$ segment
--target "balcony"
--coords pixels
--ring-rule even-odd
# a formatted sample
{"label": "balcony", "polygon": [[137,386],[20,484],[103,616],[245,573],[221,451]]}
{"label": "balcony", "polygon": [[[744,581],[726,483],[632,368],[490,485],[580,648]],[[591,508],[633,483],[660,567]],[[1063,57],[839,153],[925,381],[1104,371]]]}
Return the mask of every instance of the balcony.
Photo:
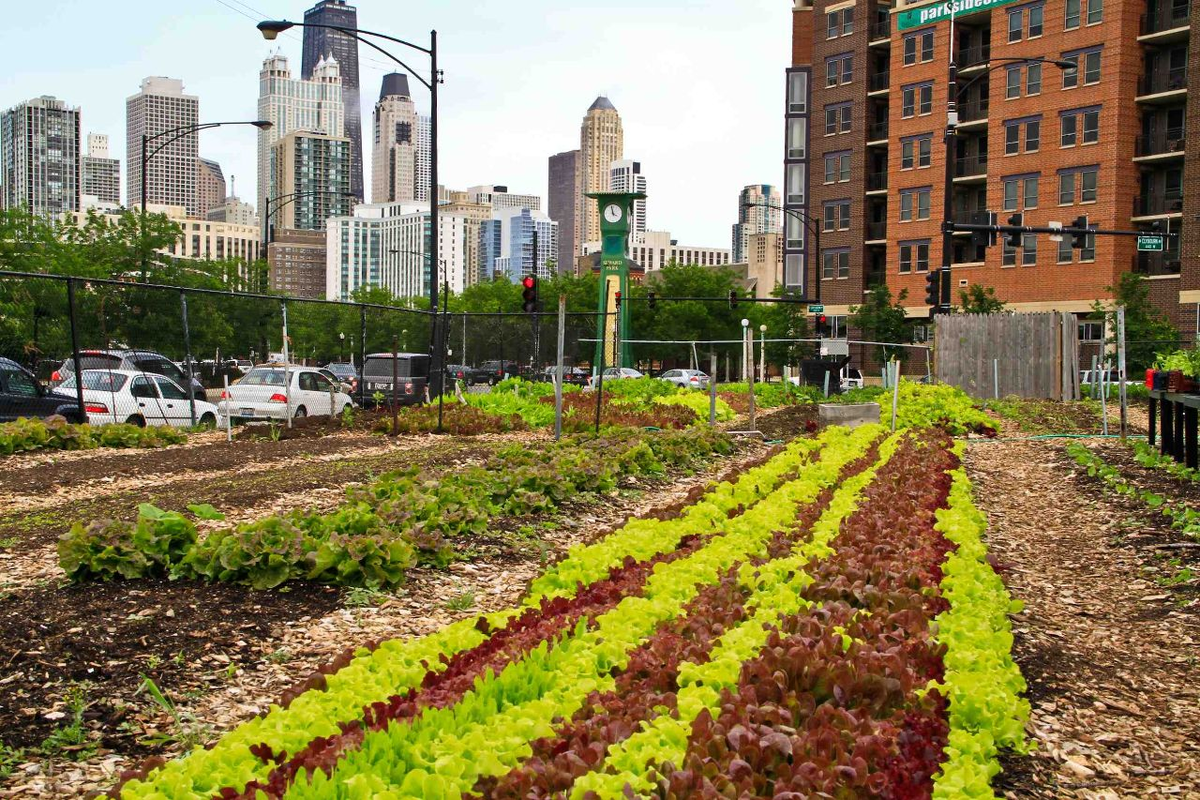
{"label": "balcony", "polygon": [[878,142],[886,143],[888,136],[888,123],[886,120],[874,123],[868,128],[867,143]]}
{"label": "balcony", "polygon": [[866,192],[886,192],[888,183],[888,175],[886,171],[867,173],[865,185]]}
{"label": "balcony", "polygon": [[990,45],[982,45],[959,49],[956,63],[959,73],[985,66],[990,60]]}
{"label": "balcony", "polygon": [[1158,217],[1174,215],[1182,213],[1183,203],[1182,191],[1165,193],[1156,193],[1142,196],[1134,199],[1133,217],[1137,218],[1148,217]]}
{"label": "balcony", "polygon": [[959,104],[959,127],[986,123],[988,117],[990,104],[988,98],[971,98]]}
{"label": "balcony", "polygon": [[1166,160],[1183,157],[1185,153],[1185,145],[1184,132],[1182,128],[1172,129],[1147,136],[1138,136],[1135,141],[1135,160]]}
{"label": "balcony", "polygon": [[881,93],[886,93],[889,88],[889,80],[890,72],[887,70],[883,70],[870,75],[868,83],[868,94]]}
{"label": "balcony", "polygon": [[868,41],[871,46],[880,46],[886,44],[890,44],[891,28],[891,16],[889,13],[870,25]]}
{"label": "balcony", "polygon": [[1186,70],[1178,70],[1174,71],[1162,70],[1144,75],[1139,80],[1136,100],[1140,102],[1157,103],[1166,103],[1177,102],[1179,96],[1186,92],[1187,86],[1187,79]]}
{"label": "balcony", "polygon": [[957,158],[955,162],[955,180],[963,182],[978,180],[986,180],[987,172],[987,155],[974,155]]}
{"label": "balcony", "polygon": [[1161,252],[1138,252],[1133,259],[1133,271],[1147,276],[1178,275],[1181,271],[1181,263],[1177,253]]}
{"label": "balcony", "polygon": [[878,222],[868,222],[866,225],[866,243],[886,243],[887,239],[887,224],[883,221]]}
{"label": "balcony", "polygon": [[1168,2],[1164,7],[1153,9],[1150,13],[1142,15],[1140,29],[1139,41],[1157,44],[1185,40],[1189,37],[1190,15],[1190,4],[1180,7]]}

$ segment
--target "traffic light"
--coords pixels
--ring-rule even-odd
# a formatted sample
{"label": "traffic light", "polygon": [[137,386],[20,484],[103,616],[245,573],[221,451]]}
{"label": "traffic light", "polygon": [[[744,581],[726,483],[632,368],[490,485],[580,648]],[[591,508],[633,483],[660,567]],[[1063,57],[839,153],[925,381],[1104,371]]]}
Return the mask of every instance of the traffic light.
{"label": "traffic light", "polygon": [[620,311],[622,302],[622,293],[618,290],[615,294],[615,309]]}
{"label": "traffic light", "polygon": [[817,314],[815,317],[815,329],[817,336],[823,338],[828,335],[828,317],[824,314]]}
{"label": "traffic light", "polygon": [[533,313],[537,312],[538,300],[537,280],[536,276],[530,275],[524,277],[522,281],[523,291],[523,310],[527,313]]}
{"label": "traffic light", "polygon": [[[994,246],[997,242],[997,234],[995,230],[988,230],[980,231],[976,230],[971,232],[971,243],[977,247],[987,247]],[[974,212],[972,216],[972,223],[979,225],[996,226],[998,222],[998,218],[996,212],[985,211],[980,212]]]}
{"label": "traffic light", "polygon": [[[1009,248],[1018,249],[1022,246],[1023,231],[1011,231],[1006,233],[1006,244]],[[1024,223],[1023,213],[1018,212],[1009,217],[1008,222],[1008,226],[1019,227],[1023,227]]]}
{"label": "traffic light", "polygon": [[[1084,233],[1076,233],[1072,234],[1072,247],[1077,250],[1094,249],[1095,234],[1090,232]],[[1072,225],[1072,227],[1085,230],[1089,228],[1089,221],[1088,216],[1084,215],[1077,218]]]}
{"label": "traffic light", "polygon": [[936,269],[928,272],[926,276],[926,294],[925,296],[926,304],[932,307],[939,306],[941,301],[941,269]]}
{"label": "traffic light", "polygon": [[652,311],[656,310],[657,299],[655,291],[649,291],[647,295],[648,305],[649,309]]}
{"label": "traffic light", "polygon": [[736,307],[738,300],[738,293],[734,290],[730,290],[729,295],[729,304],[730,308]]}

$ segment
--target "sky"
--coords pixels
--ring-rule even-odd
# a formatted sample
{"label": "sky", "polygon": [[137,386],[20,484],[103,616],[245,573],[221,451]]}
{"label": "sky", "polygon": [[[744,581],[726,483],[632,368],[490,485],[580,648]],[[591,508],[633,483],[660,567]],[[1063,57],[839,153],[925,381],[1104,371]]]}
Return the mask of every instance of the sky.
{"label": "sky", "polygon": [[[359,27],[423,44],[436,28],[445,83],[441,86],[441,184],[457,189],[484,184],[506,185],[515,192],[546,196],[549,155],[578,148],[581,118],[598,94],[608,95],[622,116],[626,158],[641,160],[648,182],[647,225],[690,245],[729,247],[741,187],[753,183],[782,183],[784,73],[790,53],[790,3],[785,0],[472,0],[357,0]],[[311,0],[41,0],[21,6],[0,29],[0,109],[40,95],[52,95],[82,109],[82,133],[107,133],[125,179],[125,101],[148,75],[182,78],[187,93],[200,96],[200,121],[255,119],[259,72],[263,59],[278,47],[299,76],[302,29],[294,29],[269,44],[254,27],[259,18],[301,19]],[[200,133],[200,155],[218,161],[244,200],[255,199],[255,128],[229,126]],[[359,47],[366,189],[369,195],[371,113],[383,74],[398,68],[381,54]],[[429,69],[423,55],[394,45],[396,55],[419,72]],[[428,113],[428,93],[411,80],[418,109]]]}

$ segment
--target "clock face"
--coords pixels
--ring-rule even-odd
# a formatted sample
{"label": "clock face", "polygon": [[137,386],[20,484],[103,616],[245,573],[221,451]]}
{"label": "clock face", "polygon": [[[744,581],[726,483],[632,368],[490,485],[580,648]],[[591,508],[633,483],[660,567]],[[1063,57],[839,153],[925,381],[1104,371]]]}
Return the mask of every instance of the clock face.
{"label": "clock face", "polygon": [[604,212],[605,219],[611,223],[617,223],[622,219],[623,213],[621,206],[615,203],[612,203],[605,207]]}

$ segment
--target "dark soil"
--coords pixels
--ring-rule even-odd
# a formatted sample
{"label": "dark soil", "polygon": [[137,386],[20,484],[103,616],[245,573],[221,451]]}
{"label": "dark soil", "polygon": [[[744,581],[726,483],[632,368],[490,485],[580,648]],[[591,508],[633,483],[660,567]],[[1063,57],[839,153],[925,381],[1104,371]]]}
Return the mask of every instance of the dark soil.
{"label": "dark soil", "polygon": [[[408,448],[363,458],[348,457],[342,460],[289,464],[285,470],[270,470],[247,473],[203,474],[196,471],[185,472],[178,480],[167,478],[152,488],[137,488],[42,511],[0,514],[0,540],[12,540],[10,550],[21,551],[37,548],[55,540],[75,522],[109,518],[124,519],[134,517],[138,503],[150,503],[166,510],[184,511],[189,504],[209,503],[221,510],[250,508],[286,494],[364,481],[385,472],[416,466],[429,470],[455,466],[466,461],[485,458],[492,448],[485,444],[463,445],[452,440],[440,440],[423,449]],[[362,440],[326,439],[298,443],[242,442],[233,445],[247,453],[261,445],[283,445],[289,450],[288,457],[363,447]],[[179,452],[221,454],[228,445],[222,443],[209,448],[196,448]],[[254,462],[248,453],[236,466],[244,466]]]}
{"label": "dark soil", "polygon": [[256,592],[244,586],[157,581],[140,581],[132,583],[84,585],[56,591],[51,598],[41,591],[12,597],[0,602],[0,664],[4,665],[3,690],[0,694],[0,741],[11,747],[37,747],[59,726],[71,720],[46,720],[45,713],[65,710],[64,698],[73,685],[81,686],[89,704],[84,714],[85,723],[104,732],[103,746],[134,754],[150,753],[155,749],[138,744],[137,713],[151,711],[148,697],[135,695],[146,674],[170,697],[199,696],[225,679],[226,670],[255,663],[263,657],[259,645],[281,621],[293,623],[323,616],[338,606],[341,592],[330,587],[296,584],[287,592]]}
{"label": "dark soil", "polygon": [[[817,404],[805,403],[766,411],[757,414],[756,427],[768,441],[788,441],[799,436],[815,433],[818,415]],[[749,416],[740,416],[729,425],[729,430],[749,430]]]}
{"label": "dark soil", "polygon": [[1011,397],[997,402],[989,401],[987,405],[994,415],[1011,420],[1016,423],[1021,432],[1031,435],[1062,434],[1099,434],[1102,429],[1099,404],[1080,402],[1059,402],[1047,400],[1026,399]]}
{"label": "dark soil", "polygon": [[344,424],[341,416],[313,416],[293,420],[290,428],[283,424],[272,425],[265,423],[258,423],[239,427],[234,434],[234,440],[265,441],[288,441],[317,439],[338,434],[352,432],[369,433],[375,430],[376,424],[384,424],[391,416],[387,409],[373,410],[356,409],[352,414],[350,424]]}

